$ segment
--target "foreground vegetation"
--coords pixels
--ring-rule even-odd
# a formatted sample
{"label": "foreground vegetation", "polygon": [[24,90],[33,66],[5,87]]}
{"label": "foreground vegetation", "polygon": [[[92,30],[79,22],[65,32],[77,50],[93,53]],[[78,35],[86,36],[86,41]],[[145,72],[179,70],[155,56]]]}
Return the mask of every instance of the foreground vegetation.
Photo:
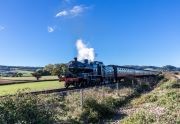
{"label": "foreground vegetation", "polygon": [[[0,103],[0,124],[51,124],[56,123],[56,124],[61,122],[61,118],[57,118],[64,114],[62,112],[64,108],[64,107],[62,103],[62,97],[50,97],[47,99],[44,98],[46,97],[37,96],[29,94],[26,94],[26,95],[20,92],[19,92],[14,96],[8,96],[1,98]],[[59,115],[58,117],[56,116]]]}
{"label": "foreground vegetation", "polygon": [[[111,119],[115,115],[116,111],[116,106],[121,102],[116,99],[117,95],[121,96],[123,101],[125,97],[133,92],[131,88],[124,88],[120,90],[116,91],[109,88],[92,88],[94,89],[85,90],[83,93],[84,98],[82,106],[80,96],[81,96],[79,92],[71,92],[67,94],[56,94],[38,95],[24,94],[19,92],[14,96],[7,96],[0,98],[0,120],[2,120],[0,123],[5,124],[12,122],[12,124],[17,123],[23,124],[38,123],[48,124],[51,123],[59,123],[63,122],[70,123],[98,123],[98,122]],[[26,90],[22,92],[30,92]]]}
{"label": "foreground vegetation", "polygon": [[[14,96],[9,96],[1,98],[0,103],[0,120],[3,120],[2,123],[3,124],[9,123],[5,120],[12,119],[13,122],[26,124],[33,123],[63,123],[83,124],[86,123],[111,123],[136,124],[143,124],[160,123],[176,124],[180,123],[180,115],[179,117],[180,109],[179,101],[180,95],[180,90],[179,92],[180,82],[174,78],[172,79],[165,79],[161,81],[158,85],[154,85],[154,89],[151,91],[152,86],[145,83],[139,84],[134,87],[130,85],[125,86],[118,89],[113,85],[108,86],[104,87],[92,88],[84,90],[83,89],[83,93],[74,91],[66,93],[51,94],[34,96],[29,94],[27,96],[23,94],[19,93]],[[30,116],[30,118],[27,117]]]}
{"label": "foreground vegetation", "polygon": [[162,82],[151,92],[143,95],[139,98],[132,100],[132,101],[129,106],[130,107],[129,110],[133,110],[133,112],[127,117],[120,122],[123,124],[140,124],[144,123],[149,124],[153,123],[164,124],[180,124],[180,89],[179,91],[180,85],[180,81],[177,79],[171,79],[165,82]]}

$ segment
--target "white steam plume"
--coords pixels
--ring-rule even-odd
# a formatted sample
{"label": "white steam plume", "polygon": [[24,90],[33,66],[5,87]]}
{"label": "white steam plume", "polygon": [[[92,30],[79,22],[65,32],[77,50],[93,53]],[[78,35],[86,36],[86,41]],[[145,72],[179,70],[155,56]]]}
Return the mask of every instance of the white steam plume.
{"label": "white steam plume", "polygon": [[91,61],[94,61],[95,56],[94,49],[95,48],[88,48],[86,44],[83,43],[82,39],[78,39],[76,42],[76,47],[78,51],[78,57],[77,55],[78,61],[83,61],[81,60],[87,59]]}

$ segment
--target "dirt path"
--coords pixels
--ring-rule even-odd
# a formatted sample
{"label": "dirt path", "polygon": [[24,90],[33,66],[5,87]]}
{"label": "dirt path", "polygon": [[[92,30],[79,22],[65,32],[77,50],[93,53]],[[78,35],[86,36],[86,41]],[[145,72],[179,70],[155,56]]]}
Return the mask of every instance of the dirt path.
{"label": "dirt path", "polygon": [[180,79],[180,75],[176,75],[176,77]]}
{"label": "dirt path", "polygon": [[14,81],[0,79],[0,84],[12,83]]}

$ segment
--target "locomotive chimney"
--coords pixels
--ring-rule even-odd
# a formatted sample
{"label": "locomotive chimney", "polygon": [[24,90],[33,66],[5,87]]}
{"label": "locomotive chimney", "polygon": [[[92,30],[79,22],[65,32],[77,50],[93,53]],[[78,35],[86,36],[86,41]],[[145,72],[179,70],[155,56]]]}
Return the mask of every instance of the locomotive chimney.
{"label": "locomotive chimney", "polygon": [[74,61],[77,62],[77,57],[76,58],[75,56]]}

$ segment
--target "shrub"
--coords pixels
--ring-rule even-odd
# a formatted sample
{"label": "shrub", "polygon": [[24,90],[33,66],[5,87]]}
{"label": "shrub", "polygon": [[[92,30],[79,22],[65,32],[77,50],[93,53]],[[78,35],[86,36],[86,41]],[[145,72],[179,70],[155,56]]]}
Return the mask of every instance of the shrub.
{"label": "shrub", "polygon": [[155,102],[158,100],[158,96],[155,94],[146,94],[148,95],[144,95],[137,99],[133,100],[132,104],[135,105],[139,105],[144,103]]}
{"label": "shrub", "polygon": [[131,116],[127,118],[122,121],[122,124],[151,124],[156,121],[155,119],[155,115],[149,113],[144,111],[139,111],[141,112],[136,113]]}
{"label": "shrub", "polygon": [[157,103],[159,103],[157,104],[163,106],[168,107],[173,107],[174,105],[175,104],[179,102],[180,94],[178,92],[174,91],[169,91],[171,92],[168,92],[164,95],[160,97]]}
{"label": "shrub", "polygon": [[163,80],[163,82],[165,82],[169,79],[165,78],[166,77],[162,74],[161,74],[157,76],[157,79],[160,80],[158,81]]}
{"label": "shrub", "polygon": [[174,72],[175,75],[179,75],[179,72]]}
{"label": "shrub", "polygon": [[180,80],[179,79],[175,81],[174,82],[171,86],[171,88],[180,88]]}
{"label": "shrub", "polygon": [[180,124],[180,116],[177,110],[177,112],[173,111],[175,112],[169,111],[166,112],[166,113],[159,117],[159,122],[161,122],[163,124],[163,123],[166,124]]}
{"label": "shrub", "polygon": [[116,99],[112,97],[108,97],[106,98],[101,102],[104,104],[109,108],[110,108],[114,109],[118,107],[120,100]]}
{"label": "shrub", "polygon": [[49,107],[41,100],[36,96],[28,94],[18,93],[14,96],[7,96],[1,99],[0,104],[0,123],[3,124],[52,124],[56,122],[57,120],[55,113],[51,107]]}
{"label": "shrub", "polygon": [[150,89],[150,85],[146,83],[143,83],[137,87],[136,90],[136,91],[140,93],[145,91],[149,91]]}
{"label": "shrub", "polygon": [[114,105],[112,104],[114,104],[112,99],[109,101],[105,100],[104,102],[98,103],[95,99],[91,98],[89,98],[85,100],[83,108],[83,111],[81,115],[81,119],[82,121],[86,120],[88,124],[89,123],[97,123],[103,120],[104,119],[111,119],[109,118],[113,117],[114,113],[115,113],[113,107],[114,109]]}

